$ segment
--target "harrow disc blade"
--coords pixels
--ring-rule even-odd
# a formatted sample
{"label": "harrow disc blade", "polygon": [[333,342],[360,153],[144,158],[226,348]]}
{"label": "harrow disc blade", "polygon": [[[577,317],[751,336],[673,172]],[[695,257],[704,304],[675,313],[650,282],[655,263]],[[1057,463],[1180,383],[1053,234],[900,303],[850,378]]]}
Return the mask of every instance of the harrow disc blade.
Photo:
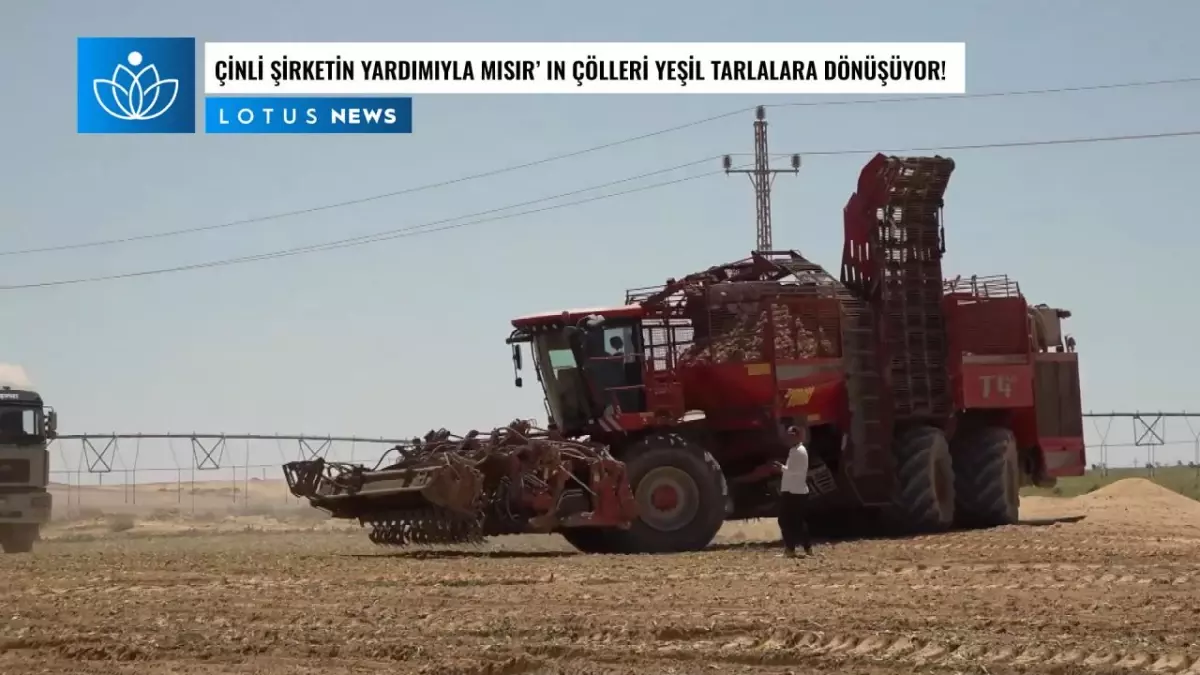
{"label": "harrow disc blade", "polygon": [[442,509],[429,509],[391,513],[363,522],[371,527],[368,537],[376,545],[400,547],[412,545],[434,545],[479,544],[483,543],[482,527],[478,520]]}

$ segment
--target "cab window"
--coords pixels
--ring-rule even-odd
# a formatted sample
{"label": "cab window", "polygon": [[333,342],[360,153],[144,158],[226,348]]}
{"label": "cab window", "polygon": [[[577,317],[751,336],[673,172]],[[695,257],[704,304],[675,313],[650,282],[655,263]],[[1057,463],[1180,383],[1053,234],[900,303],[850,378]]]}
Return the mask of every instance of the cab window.
{"label": "cab window", "polygon": [[576,368],[577,366],[574,355],[570,349],[552,349],[548,351],[549,361],[552,369],[555,371],[563,369]]}
{"label": "cab window", "polygon": [[42,435],[40,427],[41,421],[41,415],[40,410],[26,407],[11,407],[9,408],[0,408],[0,442],[21,444],[39,441]]}
{"label": "cab window", "polygon": [[608,327],[589,333],[586,338],[587,369],[605,405],[617,403],[624,412],[643,412],[645,407],[644,392],[642,388],[642,371],[639,345],[635,343],[635,327],[630,325]]}

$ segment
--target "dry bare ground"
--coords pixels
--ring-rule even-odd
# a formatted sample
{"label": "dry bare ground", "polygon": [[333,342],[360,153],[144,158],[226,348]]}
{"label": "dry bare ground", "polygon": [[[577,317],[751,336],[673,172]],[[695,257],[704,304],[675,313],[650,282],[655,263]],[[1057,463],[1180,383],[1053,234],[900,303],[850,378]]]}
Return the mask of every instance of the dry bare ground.
{"label": "dry bare ground", "polygon": [[[279,526],[233,532],[192,532],[187,536],[136,536],[144,524],[81,541],[59,526],[32,556],[2,556],[5,620],[0,655],[2,673],[342,673],[376,671],[440,674],[758,673],[1035,672],[1200,672],[1200,504],[1135,478],[1073,500],[1027,499],[1023,505],[1025,524],[992,530],[899,540],[860,541],[820,547],[814,559],[778,558],[771,523],[731,524],[708,552],[671,556],[607,557],[576,555],[556,537],[497,538],[484,549],[391,551],[370,546],[363,534]],[[1084,515],[1080,522],[1035,521]]]}
{"label": "dry bare ground", "polygon": [[51,541],[91,541],[120,531],[127,537],[158,536],[179,536],[239,532],[276,532],[356,529],[355,525],[329,519],[303,501],[291,496],[282,480],[254,480],[242,482],[208,482],[152,483],[135,485],[75,486],[52,484],[53,521],[42,536]]}

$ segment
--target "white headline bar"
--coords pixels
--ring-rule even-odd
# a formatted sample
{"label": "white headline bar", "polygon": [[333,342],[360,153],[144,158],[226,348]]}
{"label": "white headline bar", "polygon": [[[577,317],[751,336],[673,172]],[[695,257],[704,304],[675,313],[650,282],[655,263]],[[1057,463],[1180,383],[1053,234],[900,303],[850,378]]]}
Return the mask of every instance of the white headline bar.
{"label": "white headline bar", "polygon": [[949,94],[966,92],[966,43],[548,43],[205,43],[205,94],[253,95],[566,94]]}

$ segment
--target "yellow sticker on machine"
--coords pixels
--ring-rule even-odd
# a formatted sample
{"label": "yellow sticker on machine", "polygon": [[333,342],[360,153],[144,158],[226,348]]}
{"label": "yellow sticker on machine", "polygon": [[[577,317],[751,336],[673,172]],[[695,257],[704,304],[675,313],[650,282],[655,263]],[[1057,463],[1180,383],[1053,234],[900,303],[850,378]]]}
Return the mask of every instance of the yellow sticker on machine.
{"label": "yellow sticker on machine", "polygon": [[803,406],[809,403],[814,392],[814,387],[810,386],[809,387],[795,388],[788,389],[786,393],[786,407],[794,407]]}
{"label": "yellow sticker on machine", "polygon": [[769,375],[771,372],[771,365],[768,363],[756,363],[754,364],[748,364],[745,366],[748,376],[752,376]]}

